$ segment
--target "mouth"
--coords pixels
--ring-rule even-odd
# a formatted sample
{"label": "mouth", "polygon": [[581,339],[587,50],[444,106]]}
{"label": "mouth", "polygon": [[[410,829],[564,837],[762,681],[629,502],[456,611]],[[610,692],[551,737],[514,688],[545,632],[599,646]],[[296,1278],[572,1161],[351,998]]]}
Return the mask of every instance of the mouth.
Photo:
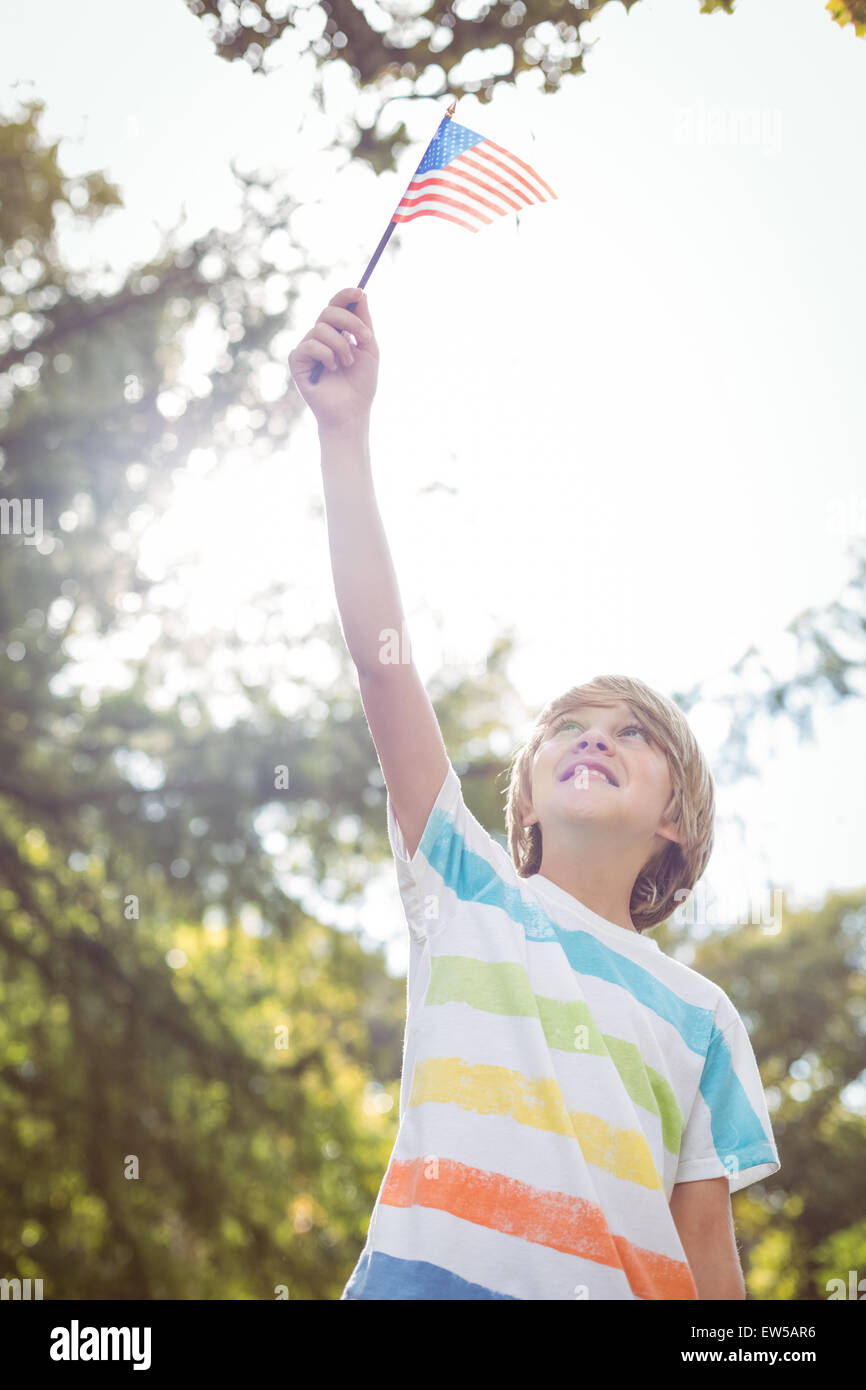
{"label": "mouth", "polygon": [[605,780],[610,786],[618,787],[619,785],[614,776],[604,765],[594,760],[577,759],[570,760],[559,780],[563,782],[574,776],[581,769],[586,769],[586,774],[589,779],[595,774],[597,780]]}

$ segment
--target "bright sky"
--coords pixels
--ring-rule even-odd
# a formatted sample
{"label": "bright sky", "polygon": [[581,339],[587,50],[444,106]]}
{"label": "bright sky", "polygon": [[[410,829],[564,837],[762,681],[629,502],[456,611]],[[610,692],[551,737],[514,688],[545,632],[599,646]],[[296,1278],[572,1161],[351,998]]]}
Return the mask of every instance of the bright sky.
{"label": "bright sky", "polygon": [[[837,598],[854,569],[850,548],[866,536],[866,419],[862,407],[866,290],[857,255],[866,213],[862,134],[866,126],[866,43],[831,22],[820,0],[741,0],[736,16],[699,14],[697,0],[644,0],[629,13],[612,4],[585,30],[598,40],[583,75],[546,97],[529,77],[485,107],[463,98],[454,117],[533,163],[559,197],[472,235],[438,219],[421,219],[394,234],[367,288],[382,359],[372,429],[375,481],[422,677],[430,678],[444,661],[471,669],[503,626],[515,628],[521,645],[512,678],[533,709],[569,685],[607,671],[636,674],[665,693],[725,672],[751,643],[789,669],[794,657],[780,635],[799,611]],[[68,174],[101,167],[121,188],[126,204],[95,238],[69,244],[69,255],[124,267],[145,260],[184,207],[189,237],[233,222],[237,201],[229,161],[285,171],[304,206],[294,225],[318,262],[336,267],[324,284],[310,276],[284,339],[285,356],[337,290],[357,283],[449,101],[392,101],[386,112],[414,135],[396,174],[378,177],[329,150],[355,100],[345,64],[329,66],[325,115],[309,101],[311,71],[298,34],[284,40],[265,79],[218,60],[181,0],[7,1],[0,27],[0,106],[32,93],[45,100],[44,134],[65,139],[61,159]],[[236,628],[245,595],[277,579],[290,586],[286,615],[323,616],[334,611],[315,429],[309,414],[284,453],[260,462],[237,457],[178,479],[178,503],[141,551],[155,573],[193,545],[199,559],[184,575],[184,605],[192,622]],[[865,811],[863,705],[818,713],[814,747],[771,725],[759,777],[720,792],[717,848],[704,882],[721,904],[763,903],[782,887],[804,900],[862,884]],[[364,913],[334,914],[387,941],[393,967],[405,964],[405,937],[391,868]],[[699,711],[691,722],[710,757],[718,740],[717,720]],[[319,32],[322,11],[310,8],[309,33]]]}

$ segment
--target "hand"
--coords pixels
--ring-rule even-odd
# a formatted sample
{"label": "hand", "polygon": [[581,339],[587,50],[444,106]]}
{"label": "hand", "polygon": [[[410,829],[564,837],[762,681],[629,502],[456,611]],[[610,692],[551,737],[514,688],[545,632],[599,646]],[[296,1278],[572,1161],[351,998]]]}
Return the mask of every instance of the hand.
{"label": "hand", "polygon": [[[289,367],[300,394],[313,412],[320,427],[367,422],[377,384],[379,354],[365,292],[357,288],[347,288],[338,292],[323,310],[313,328],[289,355]],[[311,376],[317,361],[325,365],[317,383],[311,383]],[[351,312],[344,306],[358,300],[356,312]]]}

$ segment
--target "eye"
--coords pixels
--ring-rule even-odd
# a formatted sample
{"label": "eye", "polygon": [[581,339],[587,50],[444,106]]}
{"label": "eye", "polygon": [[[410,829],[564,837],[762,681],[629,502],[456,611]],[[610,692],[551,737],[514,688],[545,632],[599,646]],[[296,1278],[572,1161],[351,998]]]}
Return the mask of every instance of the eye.
{"label": "eye", "polygon": [[[566,728],[571,727],[578,729],[582,727],[577,721],[570,719],[562,719],[553,727],[553,735],[555,736]],[[621,733],[627,733],[633,731],[638,732],[647,742],[651,742],[651,736],[648,731],[642,725],[634,724],[623,729]]]}

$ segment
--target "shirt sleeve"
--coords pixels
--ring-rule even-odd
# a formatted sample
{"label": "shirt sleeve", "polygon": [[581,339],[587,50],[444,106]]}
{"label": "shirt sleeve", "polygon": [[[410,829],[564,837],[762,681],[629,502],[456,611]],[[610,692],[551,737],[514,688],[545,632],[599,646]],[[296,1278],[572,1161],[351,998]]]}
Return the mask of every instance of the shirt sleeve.
{"label": "shirt sleeve", "polygon": [[773,1174],[781,1168],[770,1121],[763,1086],[749,1035],[739,1015],[725,994],[714,1020],[697,1094],[684,1131],[675,1183],[725,1176],[729,1178],[729,1191],[733,1193]]}
{"label": "shirt sleeve", "polygon": [[462,901],[482,899],[486,890],[497,880],[496,861],[506,853],[480,824],[465,805],[460,781],[449,759],[448,768],[414,855],[410,858],[388,794],[386,803],[388,836],[395,860],[398,884],[409,930],[417,941],[425,941],[437,934],[453,917]]}

